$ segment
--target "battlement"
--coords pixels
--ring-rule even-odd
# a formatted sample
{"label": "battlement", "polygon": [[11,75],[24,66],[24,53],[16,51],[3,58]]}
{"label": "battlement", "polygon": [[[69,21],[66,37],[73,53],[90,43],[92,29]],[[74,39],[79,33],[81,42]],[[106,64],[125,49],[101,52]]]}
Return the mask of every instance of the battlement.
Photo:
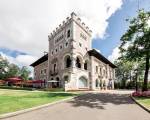
{"label": "battlement", "polygon": [[70,16],[71,17],[67,17],[66,20],[63,21],[61,25],[60,23],[58,27],[57,26],[55,30],[52,31],[54,32],[52,32],[48,35],[49,39],[53,38],[56,34],[60,32],[69,22],[70,24],[70,21],[74,20],[78,25],[84,29],[87,33],[91,35],[92,31],[93,30],[90,30],[88,26],[86,26],[84,22],[81,21],[81,17],[80,19],[73,11]]}

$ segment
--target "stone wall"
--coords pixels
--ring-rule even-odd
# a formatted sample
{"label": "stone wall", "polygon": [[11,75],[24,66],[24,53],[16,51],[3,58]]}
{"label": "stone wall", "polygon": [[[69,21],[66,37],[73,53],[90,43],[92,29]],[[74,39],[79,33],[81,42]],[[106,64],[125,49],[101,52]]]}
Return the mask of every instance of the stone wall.
{"label": "stone wall", "polygon": [[[34,79],[37,80],[47,80],[48,72],[47,74],[48,68],[48,61],[46,61],[34,67]],[[45,71],[46,69],[46,73]]]}

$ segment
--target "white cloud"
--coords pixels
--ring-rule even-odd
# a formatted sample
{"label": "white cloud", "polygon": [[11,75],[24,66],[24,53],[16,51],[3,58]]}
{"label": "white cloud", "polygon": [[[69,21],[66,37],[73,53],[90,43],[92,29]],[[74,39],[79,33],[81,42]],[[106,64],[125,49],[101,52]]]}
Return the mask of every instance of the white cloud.
{"label": "white cloud", "polygon": [[112,62],[114,62],[119,56],[120,58],[120,54],[119,51],[120,51],[118,47],[117,47],[113,49],[112,54],[108,56],[108,59]]}
{"label": "white cloud", "polygon": [[68,0],[16,0],[1,0],[0,3],[0,47],[4,47],[21,51],[32,54],[32,55],[37,56],[41,56],[43,53],[43,51],[48,50],[48,41],[47,37],[50,32],[57,26],[73,11],[77,13],[81,18],[90,28],[93,32],[93,36],[102,38],[104,37],[106,33],[105,32],[108,25],[108,21],[107,21],[117,10],[121,8],[122,2],[124,0]]}
{"label": "white cloud", "polygon": [[12,63],[16,64],[20,66],[28,66],[39,58],[35,57],[37,56],[25,55],[18,55],[17,57],[13,57],[5,54],[6,53],[0,52],[0,55],[2,55],[2,57],[7,59],[10,63]]}
{"label": "white cloud", "polygon": [[28,65],[27,66],[34,62],[36,59],[37,61],[37,57],[29,55],[18,55],[16,58],[16,60],[20,63],[24,65]]}

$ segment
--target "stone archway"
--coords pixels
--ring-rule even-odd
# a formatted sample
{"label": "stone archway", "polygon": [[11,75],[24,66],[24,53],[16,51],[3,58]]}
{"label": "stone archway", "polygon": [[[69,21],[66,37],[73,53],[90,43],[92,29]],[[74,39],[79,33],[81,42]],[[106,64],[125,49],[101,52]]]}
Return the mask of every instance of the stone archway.
{"label": "stone archway", "polygon": [[71,67],[71,61],[72,63],[71,58],[69,55],[68,56],[67,54],[64,58],[64,68],[68,68]]}
{"label": "stone archway", "polygon": [[88,82],[87,78],[86,78],[83,76],[81,76],[78,80],[78,88],[87,88],[88,86]]}

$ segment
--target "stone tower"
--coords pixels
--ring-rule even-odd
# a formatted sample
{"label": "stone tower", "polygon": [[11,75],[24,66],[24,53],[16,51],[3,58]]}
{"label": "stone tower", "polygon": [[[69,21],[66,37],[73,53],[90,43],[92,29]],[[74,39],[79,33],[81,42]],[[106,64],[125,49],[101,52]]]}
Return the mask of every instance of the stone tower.
{"label": "stone tower", "polygon": [[[92,31],[85,25],[77,15],[73,12],[72,14],[71,12],[71,17],[67,17],[65,21],[61,24],[48,36],[49,44],[48,64],[48,81],[54,80],[59,81],[56,85],[63,86],[66,90],[69,89],[69,90],[77,88],[82,87],[82,83],[81,82],[81,86],[78,86],[77,80],[80,79],[89,79],[89,74],[88,69],[89,69],[88,65],[91,64],[87,62],[89,62],[89,58],[87,54],[88,51],[91,50],[91,35]],[[86,83],[88,87],[89,85],[89,81]]]}

